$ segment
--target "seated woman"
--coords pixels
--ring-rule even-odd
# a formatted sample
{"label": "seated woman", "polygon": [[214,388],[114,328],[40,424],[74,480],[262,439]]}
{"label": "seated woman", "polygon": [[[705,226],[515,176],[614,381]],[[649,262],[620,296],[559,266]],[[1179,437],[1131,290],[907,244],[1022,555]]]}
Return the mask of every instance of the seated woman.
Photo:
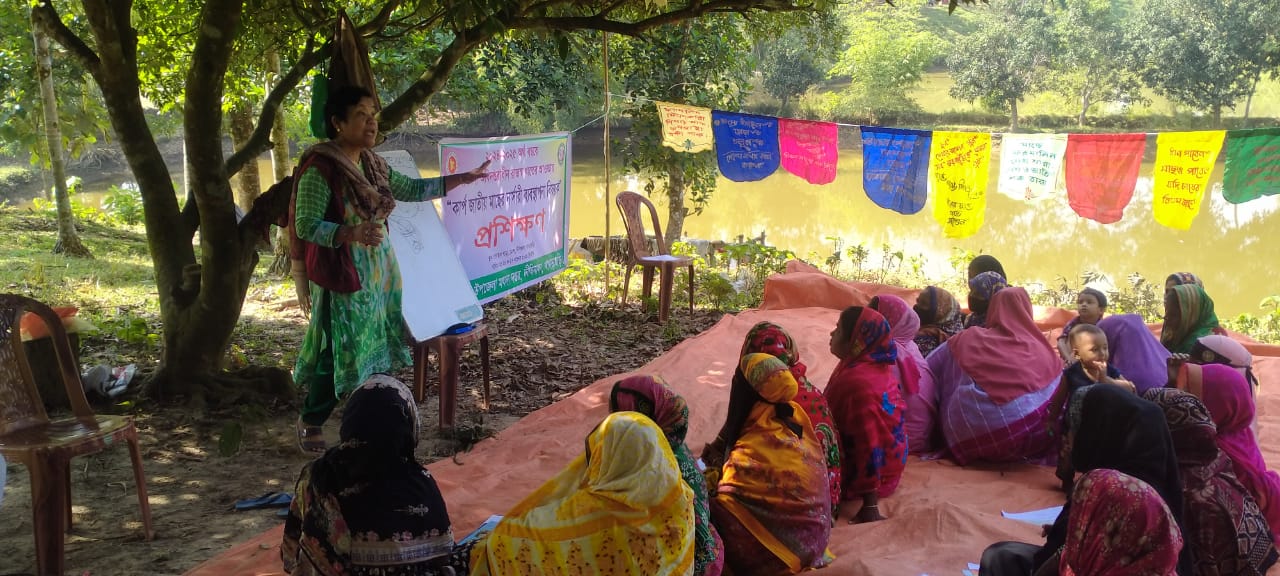
{"label": "seated woman", "polygon": [[626,378],[616,383],[611,391],[609,408],[611,412],[638,412],[650,418],[660,427],[677,462],[681,476],[692,491],[695,526],[695,553],[694,576],[718,576],[723,570],[723,546],[710,521],[707,490],[703,475],[698,469],[685,441],[689,423],[688,408],[683,398],[670,389],[659,376],[639,375]]}
{"label": "seated woman", "polygon": [[730,391],[727,432],[724,439],[728,448],[720,474],[713,484],[711,506],[713,522],[725,545],[726,572],[739,576],[767,576],[791,574],[827,565],[833,558],[826,550],[833,520],[826,461],[807,415],[793,400],[799,386],[786,364],[771,355],[756,353],[743,357]]}
{"label": "seated woman", "polygon": [[914,339],[922,355],[926,357],[936,348],[963,329],[964,321],[958,301],[950,292],[936,286],[928,286],[919,293],[913,308],[919,318],[921,325]]}
{"label": "seated woman", "polygon": [[1007,287],[1006,279],[997,272],[984,272],[969,280],[970,291],[968,298],[970,313],[965,322],[965,328],[986,326],[987,315],[991,300],[995,294]]}
{"label": "seated woman", "polygon": [[1201,279],[1192,273],[1186,272],[1176,272],[1167,277],[1165,285],[1166,291],[1172,290],[1175,286],[1182,285],[1193,285],[1198,286],[1203,289],[1204,285]]}
{"label": "seated woman", "polygon": [[1049,405],[1062,373],[1062,363],[1034,322],[1030,300],[1024,288],[1003,289],[993,297],[987,327],[968,328],[937,349],[927,359],[939,395],[942,435],[952,458],[961,465],[979,461],[1001,462],[1035,460],[1050,456],[1053,442],[1046,429]]}
{"label": "seated woman", "polygon": [[510,510],[487,537],[477,542],[471,553],[472,576],[550,574],[634,574],[687,575],[694,567],[695,521],[692,490],[681,478],[678,465],[661,430],[650,418],[635,412],[610,413],[586,438],[586,452]]}
{"label": "seated woman", "polygon": [[1174,576],[1183,540],[1173,515],[1157,491],[1141,480],[1115,470],[1100,469],[1084,474],[1073,492],[1072,500],[1079,503],[1073,509],[1068,522],[1068,533],[1059,564],[1059,573],[1077,576]]}
{"label": "seated woman", "polygon": [[1183,490],[1185,537],[1196,574],[1219,575],[1262,576],[1277,561],[1277,553],[1269,525],[1254,500],[1234,475],[1230,459],[1216,446],[1216,428],[1204,404],[1189,393],[1169,388],[1147,390],[1143,397],[1164,409],[1176,453]]}
{"label": "seated woman", "polygon": [[871,298],[869,306],[883,315],[890,325],[890,336],[897,347],[897,358],[894,372],[900,383],[905,409],[904,433],[909,440],[910,453],[922,454],[935,451],[941,443],[936,425],[937,407],[937,396],[932,374],[914,338],[919,333],[921,321],[916,312],[901,298],[891,295],[882,295]]}
{"label": "seated woman", "polygon": [[890,339],[890,329],[885,318],[873,309],[854,306],[845,309],[831,333],[830,352],[841,360],[834,371],[824,392],[841,433],[840,440],[844,466],[839,516],[854,501],[862,505],[856,516],[850,516],[850,523],[876,521],[886,519],[879,511],[878,500],[894,493],[904,470],[908,453],[908,439],[904,431],[905,409],[899,390],[900,385],[893,372],[897,356],[897,347]]}
{"label": "seated woman", "polygon": [[967,278],[971,280],[975,277],[985,272],[994,272],[1007,279],[1008,277],[1002,265],[993,255],[981,254],[972,259],[967,268]]}
{"label": "seated woman", "polygon": [[[1132,476],[1150,485],[1162,497],[1180,528],[1182,521],[1182,492],[1173,445],[1163,411],[1159,407],[1116,386],[1092,386],[1083,394],[1075,395],[1069,412],[1075,432],[1072,455],[1073,467],[1080,472],[1110,469]],[[1070,533],[1068,523],[1076,503],[1078,486],[1047,533],[1046,543],[1042,546],[1015,542],[1002,542],[987,548],[982,557],[981,572],[984,576],[1028,575],[1047,565],[1060,566],[1060,553]],[[1191,575],[1189,561],[1180,557],[1178,574]]]}
{"label": "seated woman", "polygon": [[1251,386],[1255,396],[1259,383],[1252,370],[1253,358],[1251,353],[1240,343],[1228,336],[1214,334],[1199,338],[1189,354],[1189,360],[1194,363],[1203,365],[1216,364],[1231,366],[1244,375]]}
{"label": "seated woman", "polygon": [[1135,314],[1121,314],[1107,317],[1098,322],[1097,326],[1102,329],[1107,338],[1112,365],[1135,385],[1139,394],[1153,388],[1161,388],[1166,385],[1168,378],[1167,362],[1170,356],[1169,352],[1150,331],[1142,317]]}
{"label": "seated woman", "polygon": [[1217,364],[1205,365],[1183,364],[1178,371],[1176,383],[1178,389],[1186,391],[1199,398],[1205,405],[1217,428],[1217,445],[1231,460],[1235,475],[1250,493],[1267,519],[1273,536],[1280,534],[1280,475],[1268,469],[1259,449],[1256,437],[1251,429],[1255,414],[1255,405],[1249,384],[1239,372],[1231,367]]}
{"label": "seated woman", "polygon": [[[448,566],[454,543],[449,516],[442,496],[432,476],[414,457],[420,423],[412,394],[404,384],[385,374],[374,374],[351,394],[342,415],[341,442],[304,467],[300,475],[285,525],[281,553],[285,571],[295,575],[325,575],[378,576],[454,574]],[[460,574],[467,571],[464,554],[458,567]]]}
{"label": "seated woman", "polygon": [[1188,354],[1198,338],[1212,334],[1225,335],[1214,312],[1214,303],[1201,287],[1193,284],[1181,284],[1173,287],[1165,296],[1165,316],[1160,338],[1161,342],[1171,353]]}
{"label": "seated woman", "polygon": [[[744,340],[739,359],[753,353],[769,354],[786,364],[798,384],[798,391],[792,401],[801,407],[808,417],[825,455],[833,512],[838,504],[841,486],[841,457],[838,432],[833,422],[831,413],[823,393],[806,378],[807,367],[800,361],[798,348],[789,334],[778,325],[765,321],[757,324],[749,331]],[[727,419],[716,439],[704,447],[703,460],[709,467],[720,468],[727,448],[724,438],[730,433],[731,419]]]}

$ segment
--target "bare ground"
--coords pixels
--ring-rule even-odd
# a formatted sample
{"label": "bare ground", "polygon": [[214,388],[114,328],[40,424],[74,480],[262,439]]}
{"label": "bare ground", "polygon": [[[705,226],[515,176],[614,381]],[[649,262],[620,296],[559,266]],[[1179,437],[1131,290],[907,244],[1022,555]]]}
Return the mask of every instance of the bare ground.
{"label": "bare ground", "polygon": [[[127,407],[100,405],[99,411],[132,411],[139,430],[156,537],[152,542],[142,541],[140,516],[127,450],[119,445],[101,454],[78,458],[72,464],[74,526],[66,538],[66,574],[85,575],[181,574],[235,544],[280,524],[274,510],[234,512],[233,502],[274,490],[291,491],[298,469],[309,459],[296,449],[293,428],[297,407],[288,405],[242,405],[197,413],[185,408],[159,406],[142,401]],[[600,378],[639,367],[683,339],[709,328],[721,313],[677,311],[666,327],[634,305],[626,308],[609,305],[569,306],[560,304],[554,291],[545,289],[506,299],[485,308],[491,326],[493,398],[488,414],[480,412],[480,363],[476,350],[465,351],[459,392],[458,429],[448,437],[442,437],[437,427],[438,399],[432,388],[421,410],[424,420],[419,453],[425,463],[447,457],[504,428],[526,414],[562,398]],[[305,320],[289,301],[257,289],[248,297],[232,355],[260,363],[290,364],[305,330]],[[11,463],[0,511],[0,575],[35,573],[29,480],[24,468]],[[89,338],[82,358],[120,343]],[[337,414],[326,430],[331,439],[337,435]],[[412,371],[406,370],[397,375],[407,381]],[[434,382],[437,374],[431,369],[427,382]],[[155,355],[139,352],[139,361]]]}

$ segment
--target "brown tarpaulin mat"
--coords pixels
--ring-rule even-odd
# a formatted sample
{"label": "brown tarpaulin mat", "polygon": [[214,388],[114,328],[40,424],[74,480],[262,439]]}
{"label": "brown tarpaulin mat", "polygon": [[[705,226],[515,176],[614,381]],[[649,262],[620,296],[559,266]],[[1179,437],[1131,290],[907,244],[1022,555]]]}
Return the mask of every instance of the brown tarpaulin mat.
{"label": "brown tarpaulin mat", "polygon": [[[822,573],[846,575],[959,575],[969,562],[978,562],[985,546],[1000,540],[1040,541],[1040,528],[1000,517],[1001,510],[1020,512],[1062,504],[1053,468],[1030,465],[957,466],[948,461],[924,461],[912,456],[896,494],[880,503],[889,520],[869,525],[849,525],[841,519],[832,533],[829,547],[839,559]],[[836,362],[826,344],[841,307],[866,301],[880,291],[902,295],[912,302],[914,291],[870,284],[846,284],[811,269],[769,278],[763,308],[725,317],[707,332],[685,341],[638,371],[661,374],[689,402],[691,421],[688,444],[696,455],[716,433],[727,404],[727,390],[744,334],[758,321],[769,320],[784,326],[796,339],[813,384],[823,388]],[[457,537],[462,538],[491,514],[501,514],[557,472],[583,449],[583,438],[606,415],[608,392],[620,375],[596,382],[566,399],[533,413],[454,460],[444,459],[429,466],[447,500]],[[278,547],[282,529],[277,527],[235,547],[195,568],[189,575],[225,576],[281,573]],[[1266,461],[1280,463],[1280,393],[1272,392],[1267,384],[1280,381],[1280,347],[1249,343],[1255,357],[1255,370],[1263,385],[1259,398],[1259,431]],[[1037,308],[1037,321],[1047,332],[1059,327],[1074,314],[1062,310]]]}

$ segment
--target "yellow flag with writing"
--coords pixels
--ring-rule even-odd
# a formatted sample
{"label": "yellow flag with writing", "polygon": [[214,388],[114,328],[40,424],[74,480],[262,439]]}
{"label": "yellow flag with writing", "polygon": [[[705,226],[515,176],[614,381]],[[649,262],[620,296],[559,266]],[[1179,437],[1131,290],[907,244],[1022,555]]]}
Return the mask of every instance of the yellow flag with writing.
{"label": "yellow flag with writing", "polygon": [[711,150],[714,146],[714,139],[712,125],[711,109],[657,101],[655,102],[662,126],[663,145],[679,151],[693,153]]}
{"label": "yellow flag with writing", "polygon": [[1161,133],[1157,135],[1157,152],[1153,172],[1153,214],[1156,221],[1164,226],[1179,230],[1188,230],[1198,213],[1212,172],[1226,135],[1226,131],[1198,131]]}
{"label": "yellow flag with writing", "polygon": [[973,235],[984,224],[991,144],[991,133],[934,131],[930,153],[930,186],[934,204],[934,218],[943,228],[945,236],[949,238],[965,238]]}

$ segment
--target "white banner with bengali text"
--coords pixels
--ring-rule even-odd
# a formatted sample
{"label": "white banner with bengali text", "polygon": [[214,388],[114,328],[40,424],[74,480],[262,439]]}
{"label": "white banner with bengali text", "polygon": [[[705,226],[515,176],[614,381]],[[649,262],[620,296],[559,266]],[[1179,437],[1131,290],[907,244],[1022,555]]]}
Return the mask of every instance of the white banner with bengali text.
{"label": "white banner with bengali text", "polygon": [[1002,134],[1001,146],[1000,172],[997,189],[1001,194],[1020,200],[1031,201],[1046,198],[1053,194],[1057,188],[1064,161],[1067,138],[1065,134],[1007,134]]}
{"label": "white banner with bengali text", "polygon": [[490,160],[485,177],[471,184],[460,186],[449,192],[442,202],[443,222],[480,303],[486,303],[556,275],[566,267],[566,238],[568,230],[571,171],[571,135],[566,132],[493,138],[446,138],[440,142],[441,170],[444,175],[467,172]]}

